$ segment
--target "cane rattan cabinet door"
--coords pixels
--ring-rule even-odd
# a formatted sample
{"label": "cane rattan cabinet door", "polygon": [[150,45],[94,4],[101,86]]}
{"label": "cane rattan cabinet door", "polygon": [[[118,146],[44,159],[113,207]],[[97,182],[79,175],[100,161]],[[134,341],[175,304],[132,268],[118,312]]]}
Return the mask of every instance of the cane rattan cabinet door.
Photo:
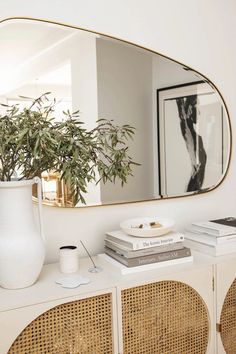
{"label": "cane rattan cabinet door", "polygon": [[226,295],[223,305],[220,318],[220,334],[223,346],[227,354],[236,354],[236,280],[235,278],[229,289]]}
{"label": "cane rattan cabinet door", "polygon": [[16,339],[9,350],[8,354],[91,354],[113,354],[113,336],[112,313],[112,293],[104,294],[61,304],[50,309],[42,314],[31,322],[20,334]]}
{"label": "cane rattan cabinet door", "polygon": [[197,291],[192,287],[184,283],[178,281],[166,280],[122,290],[121,293],[122,318],[123,352],[125,354],[205,354],[207,350],[210,329],[208,311],[207,306]]}
{"label": "cane rattan cabinet door", "polygon": [[217,279],[217,301],[216,299],[217,307],[217,343],[218,349],[217,354],[236,354],[236,259],[233,259],[216,265]]}

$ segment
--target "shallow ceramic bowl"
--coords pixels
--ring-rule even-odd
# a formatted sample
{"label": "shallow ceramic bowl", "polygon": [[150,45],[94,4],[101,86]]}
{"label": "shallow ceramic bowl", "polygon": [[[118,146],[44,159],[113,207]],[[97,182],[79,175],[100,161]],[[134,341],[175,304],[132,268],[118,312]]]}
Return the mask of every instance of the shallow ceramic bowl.
{"label": "shallow ceramic bowl", "polygon": [[[156,217],[146,217],[142,218],[139,218],[131,219],[121,222],[120,225],[121,228],[126,234],[138,237],[154,237],[163,235],[171,231],[175,223],[173,219]],[[154,228],[150,226],[150,223],[158,223],[162,226]],[[142,229],[139,225],[143,225]]]}

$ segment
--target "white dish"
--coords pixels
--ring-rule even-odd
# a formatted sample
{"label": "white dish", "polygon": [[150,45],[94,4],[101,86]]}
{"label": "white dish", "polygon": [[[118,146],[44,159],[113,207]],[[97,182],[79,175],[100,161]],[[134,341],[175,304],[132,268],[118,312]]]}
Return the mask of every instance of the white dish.
{"label": "white dish", "polygon": [[65,288],[75,288],[81,285],[88,284],[90,281],[91,280],[87,278],[75,273],[76,274],[70,274],[63,276],[62,276],[55,281],[58,284]]}
{"label": "white dish", "polygon": [[[139,218],[131,219],[121,222],[120,225],[121,228],[126,234],[138,237],[154,237],[163,235],[171,231],[175,223],[173,219],[156,217],[146,217],[142,218]],[[150,225],[152,223],[159,223],[161,226],[155,228]],[[143,225],[142,227],[140,226]]]}

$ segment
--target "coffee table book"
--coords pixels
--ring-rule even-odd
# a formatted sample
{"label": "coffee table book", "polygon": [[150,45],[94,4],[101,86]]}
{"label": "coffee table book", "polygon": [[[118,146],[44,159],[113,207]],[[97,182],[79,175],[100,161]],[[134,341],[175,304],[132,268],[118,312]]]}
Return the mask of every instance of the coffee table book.
{"label": "coffee table book", "polygon": [[152,263],[144,265],[133,267],[128,267],[117,261],[111,257],[104,253],[98,255],[101,265],[104,261],[105,264],[109,263],[111,266],[113,270],[118,272],[122,275],[124,275],[146,271],[157,269],[180,264],[191,262],[193,261],[193,256],[186,257],[174,259],[168,261]]}
{"label": "coffee table book", "polygon": [[105,248],[105,253],[128,267],[133,267],[140,266],[152,263],[169,261],[174,259],[187,257],[191,256],[191,252],[189,248],[184,247],[183,249],[172,251],[165,252],[149,255],[142,256],[133,258],[127,258],[110,249],[106,247]]}
{"label": "coffee table book", "polygon": [[105,246],[111,249],[121,255],[127,258],[133,258],[141,256],[149,255],[159,253],[170,251],[174,251],[176,250],[183,249],[183,242],[179,242],[173,243],[167,245],[163,245],[159,246],[146,248],[138,250],[131,250],[128,248],[115,242],[105,239]]}
{"label": "coffee table book", "polygon": [[224,236],[232,234],[236,234],[236,218],[234,217],[225,217],[227,218],[217,219],[209,221],[192,222],[191,228],[196,231],[207,233],[211,235],[220,236]]}
{"label": "coffee table book", "polygon": [[189,239],[194,241],[199,242],[206,244],[215,246],[216,245],[222,244],[235,242],[236,240],[236,233],[234,234],[222,236],[215,236],[204,233],[196,232],[192,232],[187,230],[185,233],[185,239]]}
{"label": "coffee table book", "polygon": [[192,240],[186,238],[184,242],[185,246],[197,251],[208,254],[212,256],[219,256],[228,254],[236,252],[236,241],[225,243],[214,245],[210,245],[205,243],[199,242]]}
{"label": "coffee table book", "polygon": [[116,231],[114,231],[106,233],[106,240],[109,240],[117,243],[118,244],[122,245],[131,250],[137,250],[152,247],[170,244],[177,242],[180,242],[184,240],[184,234],[179,232],[170,232],[166,235],[148,238],[143,238],[127,235],[123,232],[120,230]]}

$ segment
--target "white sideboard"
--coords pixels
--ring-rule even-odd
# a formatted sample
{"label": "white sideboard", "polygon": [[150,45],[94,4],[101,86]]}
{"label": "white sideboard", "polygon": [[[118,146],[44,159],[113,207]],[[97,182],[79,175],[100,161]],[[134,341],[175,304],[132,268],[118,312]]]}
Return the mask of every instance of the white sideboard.
{"label": "white sideboard", "polygon": [[[88,273],[91,263],[89,259],[81,259],[80,264],[80,274],[91,279],[90,283],[74,289],[65,289],[54,282],[60,275],[58,264],[45,265],[36,284],[28,288],[17,290],[0,289],[0,354],[7,354],[13,343],[26,327],[30,329],[31,324],[43,314],[48,313],[53,309],[59,309],[62,304],[76,304],[88,298],[88,303],[81,304],[86,307],[82,315],[94,316],[91,320],[93,328],[103,323],[103,316],[107,317],[107,312],[111,311],[110,322],[111,329],[106,332],[112,343],[111,353],[118,354],[144,353],[146,347],[146,354],[163,354],[160,350],[170,350],[170,354],[187,354],[194,353],[221,354],[226,353],[222,344],[221,337],[222,333],[217,332],[215,323],[220,323],[221,317],[221,311],[227,291],[236,277],[236,254],[220,257],[211,257],[193,251],[194,261],[186,264],[173,265],[163,268],[122,276],[116,268],[98,257],[96,261],[104,270],[99,273]],[[105,306],[102,310],[101,304],[90,305],[90,299],[98,299],[108,293],[111,299],[110,310]],[[13,354],[45,354],[39,350],[30,352],[22,350]],[[82,327],[90,328],[86,318],[82,318]],[[63,311],[57,316],[65,316],[69,309],[64,305]],[[67,353],[62,349],[55,349],[51,354]],[[101,351],[99,343],[96,354],[109,354]],[[177,345],[178,351],[168,349]],[[96,306],[94,315],[92,311],[91,306]],[[194,331],[198,331],[196,337],[192,337]],[[55,322],[55,331],[60,334]],[[86,339],[88,342],[89,334],[87,329]],[[33,336],[37,335],[35,326]],[[86,337],[81,335],[80,341]],[[81,353],[89,354],[81,349]],[[223,330],[218,325],[218,331]],[[65,317],[63,321],[65,327]],[[156,346],[157,341],[160,346]]]}

